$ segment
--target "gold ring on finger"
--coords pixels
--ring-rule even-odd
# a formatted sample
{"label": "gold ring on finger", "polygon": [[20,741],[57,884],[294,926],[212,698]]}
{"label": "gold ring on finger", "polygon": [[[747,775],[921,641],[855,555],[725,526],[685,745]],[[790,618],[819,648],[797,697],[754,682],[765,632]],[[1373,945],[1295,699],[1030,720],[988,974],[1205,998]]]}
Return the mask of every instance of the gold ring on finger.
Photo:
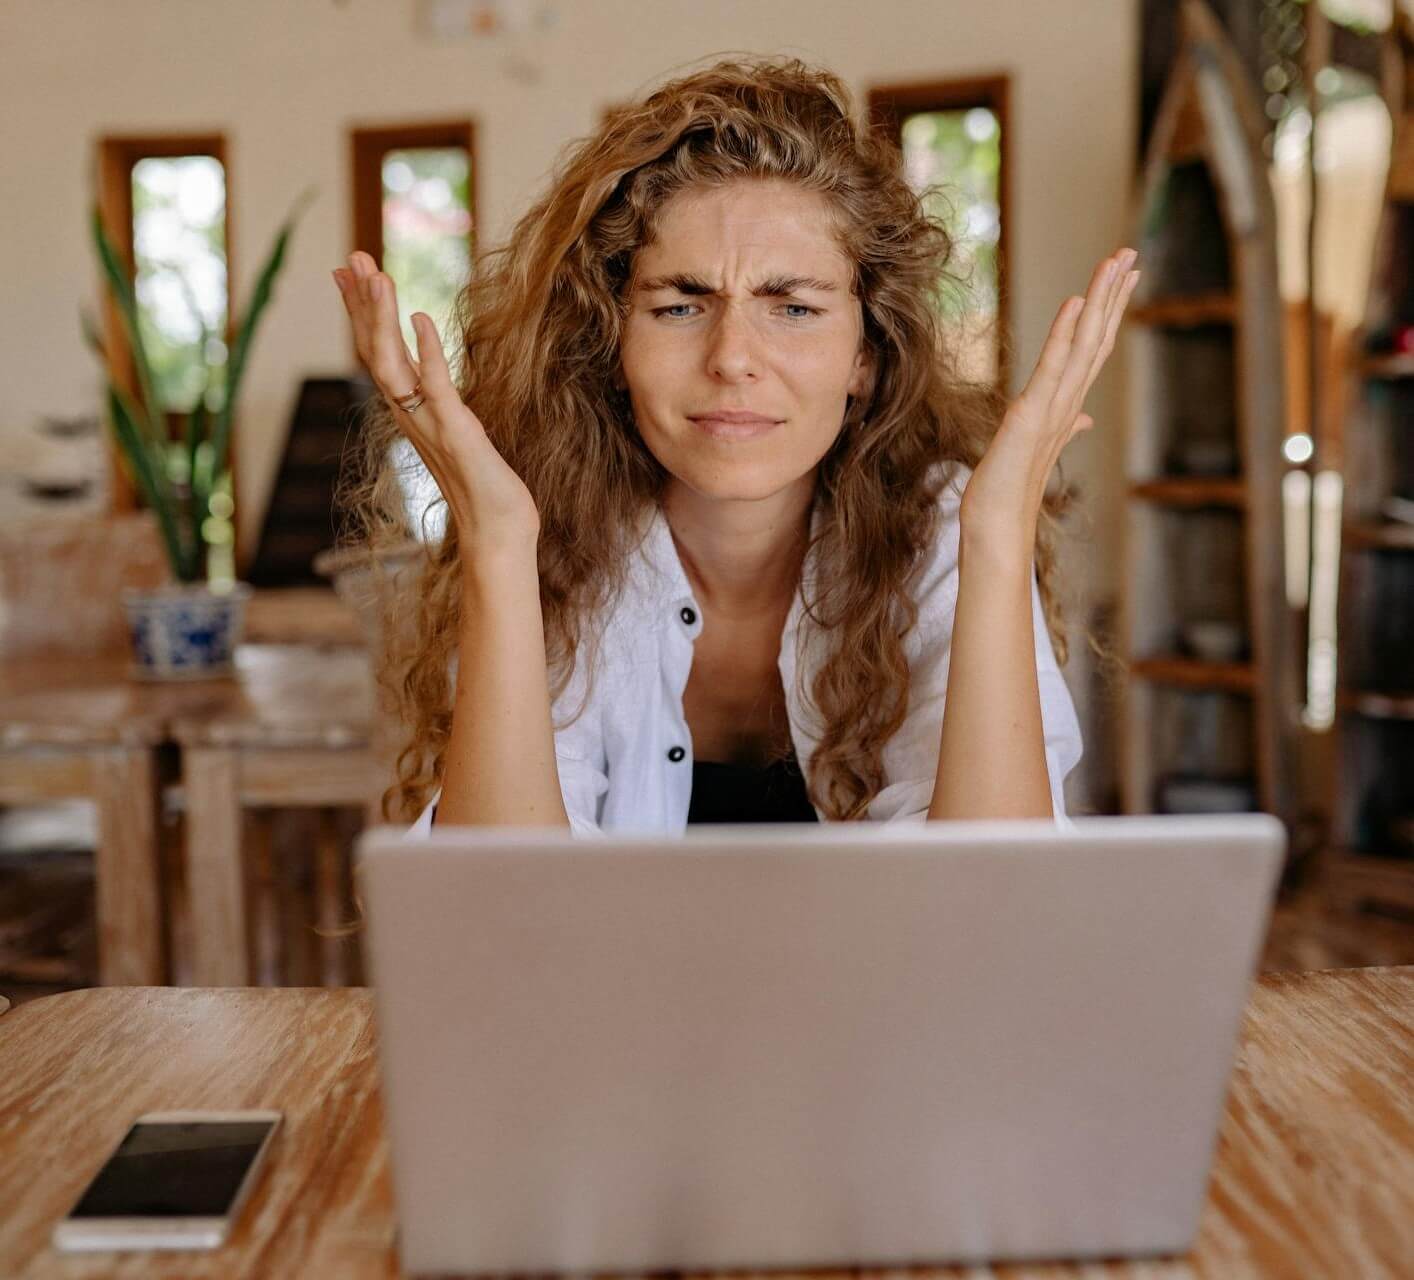
{"label": "gold ring on finger", "polygon": [[394,403],[405,412],[411,413],[425,402],[425,397],[419,380],[411,391],[405,395],[392,397]]}

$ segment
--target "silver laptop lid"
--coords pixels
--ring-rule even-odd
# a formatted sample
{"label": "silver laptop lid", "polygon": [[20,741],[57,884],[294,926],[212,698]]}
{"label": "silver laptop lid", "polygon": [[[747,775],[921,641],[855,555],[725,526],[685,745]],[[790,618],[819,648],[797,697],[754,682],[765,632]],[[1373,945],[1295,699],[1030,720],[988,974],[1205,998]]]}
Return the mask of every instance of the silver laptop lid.
{"label": "silver laptop lid", "polygon": [[1035,822],[696,828],[677,841],[648,835],[587,842],[557,831],[435,828],[429,841],[405,842],[402,829],[374,828],[359,839],[403,1261],[408,1270],[528,1271],[802,1267],[1142,1254],[1186,1249],[1196,1230],[1240,1021],[1283,857],[1284,828],[1264,814],[1225,817],[1080,819],[1070,831]]}

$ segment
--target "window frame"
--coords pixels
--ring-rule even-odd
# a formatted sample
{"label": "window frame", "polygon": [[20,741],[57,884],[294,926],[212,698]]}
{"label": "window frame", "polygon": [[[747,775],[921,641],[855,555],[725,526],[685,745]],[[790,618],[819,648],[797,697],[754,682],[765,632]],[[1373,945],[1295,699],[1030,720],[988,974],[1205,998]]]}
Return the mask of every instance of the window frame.
{"label": "window frame", "polygon": [[[361,250],[369,254],[382,270],[384,252],[382,210],[383,206],[382,169],[383,158],[390,151],[421,148],[446,147],[464,147],[469,157],[468,210],[470,217],[468,244],[470,261],[476,261],[479,228],[478,195],[480,168],[475,142],[476,126],[473,119],[464,119],[387,125],[354,125],[349,131],[351,202],[351,251]],[[358,358],[351,330],[348,342],[357,364]]]}
{"label": "window frame", "polygon": [[1010,76],[1006,72],[966,77],[881,85],[869,88],[867,96],[868,116],[872,126],[885,129],[901,146],[901,125],[907,116],[921,112],[968,110],[977,107],[990,109],[998,118],[1001,135],[998,193],[1000,228],[997,249],[997,387],[1009,394],[1011,374],[1011,262],[1010,257],[1011,129],[1013,125]]}
{"label": "window frame", "polygon": [[[133,222],[132,169],[143,159],[209,155],[221,164],[225,178],[224,227],[227,291],[226,320],[223,337],[229,351],[235,335],[233,226],[229,145],[224,133],[183,134],[103,135],[97,139],[97,200],[100,214],[130,283],[136,282],[136,265]],[[135,355],[127,338],[120,312],[105,284],[100,280],[103,337],[109,356],[109,372],[115,384],[134,398],[139,394]],[[120,449],[110,435],[108,446],[110,476],[110,508],[115,514],[138,509],[137,495],[123,464]],[[240,505],[235,423],[232,425],[230,461],[232,499],[238,511]],[[168,437],[174,439],[183,415],[167,412],[165,416]]]}

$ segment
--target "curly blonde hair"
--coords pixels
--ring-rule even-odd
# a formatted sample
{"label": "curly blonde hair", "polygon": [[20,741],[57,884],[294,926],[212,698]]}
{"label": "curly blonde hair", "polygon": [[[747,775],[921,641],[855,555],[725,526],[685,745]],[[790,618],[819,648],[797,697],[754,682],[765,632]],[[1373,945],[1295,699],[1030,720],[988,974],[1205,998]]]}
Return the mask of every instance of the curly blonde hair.
{"label": "curly blonde hair", "polygon": [[[563,156],[546,194],[519,220],[504,247],[482,256],[454,308],[459,344],[452,377],[500,453],[528,487],[541,516],[537,561],[551,699],[562,693],[572,675],[587,620],[612,605],[624,583],[648,504],[659,502],[669,475],[641,440],[616,376],[634,254],[652,239],[663,208],[677,193],[747,179],[781,179],[826,198],[853,274],[874,374],[870,392],[850,400],[837,441],[818,465],[816,498],[824,516],[812,547],[828,569],[805,608],[807,619],[833,635],[830,653],[807,692],[826,728],[806,773],[810,798],[833,820],[859,819],[883,784],[881,752],[906,717],[910,675],[902,639],[918,617],[905,583],[937,533],[940,463],[977,465],[1007,406],[1002,390],[964,378],[938,321],[938,290],[968,286],[950,270],[955,245],[902,175],[898,145],[885,131],[862,124],[840,79],[794,59],[727,60],[668,82],[639,102],[619,107]],[[451,664],[457,643],[461,580],[457,530],[448,520],[440,538],[426,539],[413,601],[384,595],[390,637],[380,660],[379,681],[406,733],[382,807],[385,820],[412,820],[440,784],[451,725]],[[355,522],[353,541],[373,555],[411,537],[394,445],[400,433],[387,407],[375,399],[364,416],[360,470],[340,496]],[[1035,558],[1047,621],[1060,662],[1067,647],[1053,584],[1055,523],[1069,496],[1049,496],[1038,529]]]}

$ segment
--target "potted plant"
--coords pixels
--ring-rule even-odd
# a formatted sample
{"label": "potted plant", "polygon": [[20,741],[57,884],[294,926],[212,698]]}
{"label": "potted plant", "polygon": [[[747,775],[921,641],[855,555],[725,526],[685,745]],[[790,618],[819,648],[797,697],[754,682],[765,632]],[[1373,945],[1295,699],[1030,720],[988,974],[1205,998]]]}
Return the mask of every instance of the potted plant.
{"label": "potted plant", "polygon": [[144,679],[206,678],[232,674],[250,587],[240,582],[211,582],[208,577],[212,506],[228,474],[233,417],[255,330],[271,298],[296,221],[313,191],[307,191],[296,202],[259,274],[249,306],[235,327],[222,391],[214,386],[211,337],[188,281],[178,278],[201,332],[202,391],[183,417],[177,439],[168,428],[168,413],[156,396],[153,375],[140,330],[134,286],[94,205],[91,216],[92,237],[108,291],[118,313],[136,367],[137,394],[130,394],[114,379],[116,364],[90,314],[81,315],[86,338],[102,360],[107,380],[107,416],[130,479],[147,507],[154,513],[174,580],[160,589],[129,589],[122,594],[133,641],[132,675]]}

